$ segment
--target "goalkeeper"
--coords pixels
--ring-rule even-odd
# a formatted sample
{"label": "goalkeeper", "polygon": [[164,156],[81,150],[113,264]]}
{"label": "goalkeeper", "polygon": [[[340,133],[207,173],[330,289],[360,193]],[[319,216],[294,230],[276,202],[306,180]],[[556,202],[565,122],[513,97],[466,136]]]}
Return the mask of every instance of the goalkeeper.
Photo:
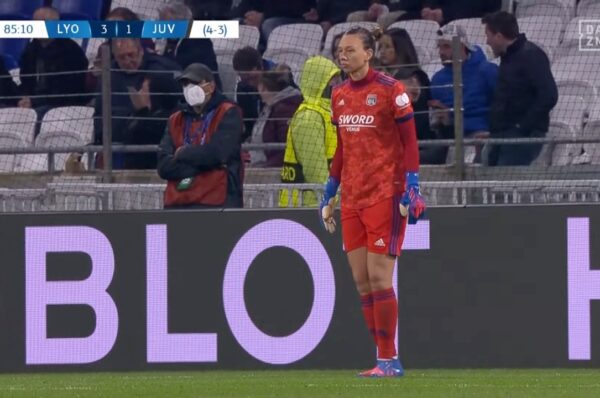
{"label": "goalkeeper", "polygon": [[353,276],[361,301],[362,311],[368,328],[377,346],[377,359],[375,368],[358,374],[364,377],[387,377],[402,376],[404,372],[396,352],[395,337],[398,314],[398,305],[392,283],[395,258],[400,254],[407,217],[413,222],[420,218],[426,207],[419,191],[418,169],[419,165],[418,148],[412,106],[403,86],[400,82],[368,67],[375,48],[375,40],[369,31],[363,28],[353,28],[344,34],[338,48],[340,65],[350,78],[334,88],[332,96],[332,117],[338,133],[338,143],[320,210],[324,225],[330,233],[336,229],[333,213],[338,185],[342,185],[341,218],[343,241]]}

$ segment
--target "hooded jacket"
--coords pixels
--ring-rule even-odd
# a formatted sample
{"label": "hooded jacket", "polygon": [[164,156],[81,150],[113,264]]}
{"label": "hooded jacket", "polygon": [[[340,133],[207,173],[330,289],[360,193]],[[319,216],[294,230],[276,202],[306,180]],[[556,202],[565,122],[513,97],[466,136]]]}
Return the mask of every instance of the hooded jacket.
{"label": "hooded jacket", "polygon": [[[325,95],[328,90],[330,80],[341,71],[331,60],[321,56],[316,56],[308,59],[304,66],[300,82],[300,87],[304,100],[290,122],[287,138],[285,155],[281,178],[283,183],[325,183],[329,175],[329,166],[335,152],[337,141],[336,127],[331,123],[331,102],[330,95]],[[314,192],[307,191],[303,193],[302,205],[307,206],[314,206],[318,203]],[[288,191],[280,191],[280,206],[285,207],[289,206],[289,198]],[[298,206],[298,191],[293,191],[292,206]]]}
{"label": "hooded jacket", "polygon": [[[490,131],[489,120],[489,112],[495,89],[498,73],[498,66],[488,61],[480,47],[476,47],[475,51],[471,52],[464,64],[462,70],[463,91],[464,125],[465,135],[479,131]],[[431,84],[432,98],[438,100],[449,108],[453,108],[454,102],[453,73],[452,64],[447,64],[433,76]]]}

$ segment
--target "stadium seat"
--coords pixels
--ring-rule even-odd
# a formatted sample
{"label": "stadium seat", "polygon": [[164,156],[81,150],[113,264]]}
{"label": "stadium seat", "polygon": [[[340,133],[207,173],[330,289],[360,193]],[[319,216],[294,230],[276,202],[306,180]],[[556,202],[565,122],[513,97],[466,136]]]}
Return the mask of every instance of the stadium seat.
{"label": "stadium seat", "polygon": [[470,43],[480,45],[487,45],[487,39],[485,33],[485,27],[482,23],[480,18],[467,18],[463,19],[458,19],[451,22],[451,24],[463,26],[465,30]]}
{"label": "stadium seat", "polygon": [[227,56],[232,57],[235,52],[239,49],[249,46],[254,48],[258,47],[260,36],[259,29],[253,26],[241,25],[239,27],[239,39],[212,39],[214,51],[217,56]]}
{"label": "stadium seat", "polygon": [[294,76],[295,81],[299,83],[299,77],[304,64],[307,58],[319,54],[323,33],[321,26],[316,24],[289,24],[276,27],[269,37],[264,57],[278,63],[284,63],[290,67]]}
{"label": "stadium seat", "polygon": [[339,34],[347,31],[354,27],[363,27],[371,31],[377,27],[378,27],[378,23],[365,21],[363,22],[344,22],[333,25],[329,30],[326,36],[323,49],[322,51],[322,55],[331,59],[332,58],[331,49],[331,45],[334,37]]}
{"label": "stadium seat", "polygon": [[237,72],[233,69],[233,65],[230,58],[226,59],[221,59],[219,62],[219,76],[221,80],[222,84],[222,90],[223,94],[232,100],[236,101],[236,90],[238,81],[238,77]]}
{"label": "stadium seat", "polygon": [[[266,52],[275,52],[278,50],[300,49],[310,56],[318,54],[321,48],[321,44],[323,35],[323,30],[319,24],[299,23],[297,24],[288,24],[279,26],[273,30],[269,36],[266,49]],[[270,57],[265,55],[266,59]]]}
{"label": "stadium seat", "polygon": [[550,16],[562,18],[562,25],[559,30],[561,30],[564,26],[574,15],[574,10],[568,6],[569,2],[558,0],[523,0],[519,2],[515,13],[517,18],[536,16]]}
{"label": "stadium seat", "polygon": [[28,42],[28,39],[0,39],[0,54],[12,57],[17,63],[20,62],[21,55],[25,48]]}
{"label": "stadium seat", "polygon": [[239,25],[239,39],[212,39],[213,46],[219,67],[219,76],[221,80],[223,93],[232,100],[235,100],[235,94],[238,78],[237,74],[233,68],[233,56],[237,50],[248,46],[253,48],[257,48],[260,40],[260,32],[255,26]]}
{"label": "stadium seat", "polygon": [[103,6],[103,0],[87,0],[83,1],[79,0],[52,0],[52,6],[57,9],[60,13],[62,20],[100,20]]}
{"label": "stadium seat", "polygon": [[580,21],[588,18],[585,17],[576,17],[571,20],[567,25],[560,45],[556,48],[555,53],[555,59],[570,56],[577,56],[583,54],[580,50],[580,36],[579,32],[580,28]]}
{"label": "stadium seat", "polygon": [[[35,138],[35,147],[48,147],[84,145],[90,143],[93,139],[93,117],[94,109],[91,107],[75,106],[69,106],[50,109],[43,117],[39,135]],[[25,155],[21,158],[16,167],[17,171],[46,171],[48,158],[46,154],[32,154],[30,155]],[[55,170],[63,170],[66,158],[69,154],[55,154]]]}
{"label": "stadium seat", "polygon": [[[60,132],[40,133],[36,138],[35,143],[35,147],[46,148],[72,146],[83,146],[84,144],[79,133],[66,131]],[[15,172],[33,172],[48,171],[48,154],[32,154],[30,155],[24,155],[15,163]],[[53,171],[57,171],[64,170],[66,160],[69,155],[68,153],[58,153],[54,155],[54,166]]]}
{"label": "stadium seat", "polygon": [[130,9],[138,15],[140,19],[145,20],[156,20],[158,16],[158,9],[163,5],[169,1],[167,0],[112,0],[111,5],[111,10],[120,7],[125,7]]}
{"label": "stadium seat", "polygon": [[559,46],[562,33],[561,29],[556,28],[563,23],[562,18],[555,16],[530,16],[528,17],[523,17],[518,19],[519,30],[524,33],[528,39],[546,49],[546,48],[552,51]]}
{"label": "stadium seat", "polygon": [[[0,130],[0,148],[6,148],[25,147],[29,145],[23,140],[22,134],[16,132],[6,131]],[[0,173],[11,173],[14,171],[15,163],[15,155],[0,155]]]}
{"label": "stadium seat", "polygon": [[2,56],[4,67],[9,71],[19,68],[19,66],[18,61],[14,59],[12,55],[6,54],[0,54],[0,56]]}
{"label": "stadium seat", "polygon": [[87,45],[85,49],[86,56],[89,62],[91,67],[98,53],[98,51],[100,47],[105,41],[104,39],[98,38],[92,38],[88,40]]}
{"label": "stadium seat", "polygon": [[[571,164],[576,155],[581,152],[582,144],[544,144],[542,152],[536,161],[537,164],[540,161],[546,165],[563,166]],[[547,138],[562,139],[575,139],[579,134],[573,130],[571,126],[566,123],[551,121],[549,126],[549,130],[547,134]]]}
{"label": "stadium seat", "polygon": [[573,81],[574,80],[587,82],[596,88],[600,88],[600,71],[598,67],[600,63],[600,55],[591,55],[582,55],[563,57],[559,58],[555,57],[552,67],[552,72],[556,81],[563,80]]}
{"label": "stadium seat", "polygon": [[50,109],[43,117],[40,129],[40,134],[45,133],[62,132],[66,131],[76,133],[80,135],[82,141],[86,144],[93,141],[93,122],[94,108],[83,106],[66,106]]}
{"label": "stadium seat", "polygon": [[416,47],[420,47],[428,52],[428,59],[418,59],[423,63],[435,57],[436,51],[439,26],[437,22],[424,20],[411,20],[407,21],[401,21],[391,24],[387,29],[400,28],[405,29]]}
{"label": "stadium seat", "polygon": [[588,103],[583,97],[571,95],[560,95],[557,103],[550,113],[551,120],[555,122],[565,123],[569,126],[577,133],[581,132],[583,127],[584,118],[588,111]]}
{"label": "stadium seat", "polygon": [[600,3],[596,0],[581,0],[577,8],[577,16],[585,17],[590,18],[600,18]]}
{"label": "stadium seat", "polygon": [[590,82],[577,80],[555,80],[558,88],[559,96],[577,96],[581,97],[585,99],[586,103],[590,104],[595,102],[597,97],[597,90]]}
{"label": "stadium seat", "polygon": [[32,145],[34,140],[35,128],[37,118],[37,114],[33,109],[25,108],[16,108],[4,108],[0,109],[0,132],[9,132],[18,134],[28,145]]}
{"label": "stadium seat", "polygon": [[[590,105],[588,121],[585,127],[583,136],[586,138],[592,138],[600,140],[600,101],[597,101]],[[585,143],[584,148],[585,154],[588,161],[593,164],[600,164],[600,144],[596,143]]]}
{"label": "stadium seat", "polygon": [[308,57],[319,54],[323,35],[323,31],[320,25],[314,24],[302,24],[290,24],[279,26],[273,30],[269,37],[264,55],[265,58],[275,61],[277,63],[286,63],[292,70],[296,82],[298,82],[302,67]]}
{"label": "stadium seat", "polygon": [[34,11],[44,5],[44,0],[2,0],[0,3],[0,20],[9,20],[14,19],[16,20],[31,19]]}

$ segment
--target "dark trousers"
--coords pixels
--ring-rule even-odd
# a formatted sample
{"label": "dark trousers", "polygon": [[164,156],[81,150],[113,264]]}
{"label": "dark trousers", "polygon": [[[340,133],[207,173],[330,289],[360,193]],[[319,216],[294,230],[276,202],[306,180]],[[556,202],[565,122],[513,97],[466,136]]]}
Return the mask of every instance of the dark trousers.
{"label": "dark trousers", "polygon": [[[511,145],[497,145],[491,148],[489,156],[489,166],[514,166],[529,165],[537,158],[541,151],[543,144],[513,144]],[[545,132],[533,131],[529,137],[534,138],[540,138],[545,136]],[[520,137],[501,135],[493,138],[527,138],[525,137]]]}

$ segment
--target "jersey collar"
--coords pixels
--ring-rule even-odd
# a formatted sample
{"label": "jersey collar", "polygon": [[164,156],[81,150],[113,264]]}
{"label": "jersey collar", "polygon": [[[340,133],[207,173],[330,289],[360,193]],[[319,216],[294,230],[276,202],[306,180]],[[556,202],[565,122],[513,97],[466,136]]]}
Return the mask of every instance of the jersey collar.
{"label": "jersey collar", "polygon": [[365,77],[360,80],[356,81],[351,80],[353,79],[348,78],[350,82],[351,87],[355,88],[359,88],[364,86],[368,84],[374,80],[377,75],[378,72],[371,68],[369,68],[368,72]]}

